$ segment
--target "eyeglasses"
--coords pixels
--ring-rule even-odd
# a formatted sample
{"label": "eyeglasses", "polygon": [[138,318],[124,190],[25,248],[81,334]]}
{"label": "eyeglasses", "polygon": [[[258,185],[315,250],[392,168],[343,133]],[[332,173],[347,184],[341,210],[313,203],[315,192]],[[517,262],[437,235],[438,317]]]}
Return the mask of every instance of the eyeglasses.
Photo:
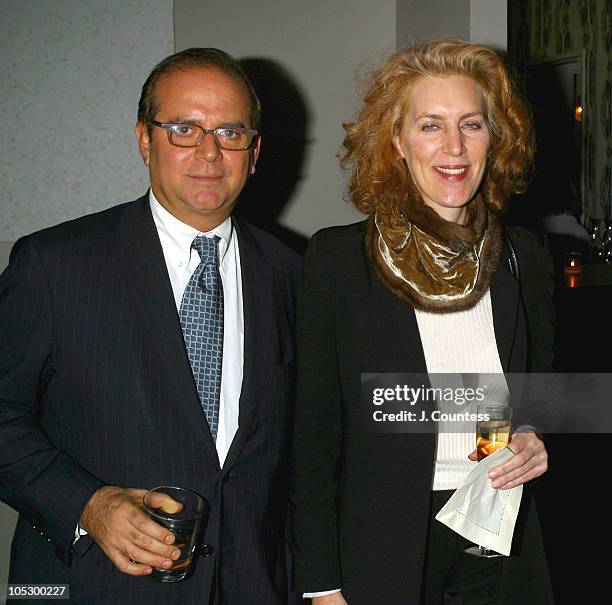
{"label": "eyeglasses", "polygon": [[155,126],[166,130],[169,142],[173,145],[180,147],[195,147],[200,145],[207,134],[212,134],[219,149],[236,151],[243,150],[247,150],[253,147],[259,135],[258,130],[235,127],[221,127],[214,129],[207,129],[197,125],[188,123],[162,123],[151,119],[149,123]]}

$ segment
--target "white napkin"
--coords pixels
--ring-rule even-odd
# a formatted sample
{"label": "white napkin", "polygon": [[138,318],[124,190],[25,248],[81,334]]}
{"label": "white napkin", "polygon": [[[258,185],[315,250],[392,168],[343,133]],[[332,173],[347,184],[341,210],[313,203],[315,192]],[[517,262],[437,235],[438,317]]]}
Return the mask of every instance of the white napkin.
{"label": "white napkin", "polygon": [[487,474],[490,469],[504,463],[514,455],[510,448],[503,448],[480,461],[470,472],[463,483],[439,512],[435,518],[462,536],[478,545],[488,548],[507,556],[510,554],[513,533],[520,505],[523,489],[522,485],[506,490],[500,490],[493,488]]}

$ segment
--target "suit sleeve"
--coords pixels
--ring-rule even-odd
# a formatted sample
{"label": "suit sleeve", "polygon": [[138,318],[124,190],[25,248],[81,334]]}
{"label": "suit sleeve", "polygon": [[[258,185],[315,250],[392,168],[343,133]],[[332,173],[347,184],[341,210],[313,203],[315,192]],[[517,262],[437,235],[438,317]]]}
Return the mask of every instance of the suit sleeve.
{"label": "suit sleeve", "polygon": [[521,297],[525,315],[528,343],[527,376],[526,376],[528,396],[516,420],[518,425],[525,424],[543,433],[551,433],[556,431],[563,420],[565,404],[559,379],[553,372],[554,354],[554,320],[555,316],[553,300],[554,280],[553,264],[546,240],[529,230],[517,228],[511,230],[511,237],[518,250],[520,271]]}
{"label": "suit sleeve", "polygon": [[338,542],[337,501],[342,433],[341,393],[336,355],[334,279],[332,272],[334,264],[332,255],[327,252],[323,237],[315,234],[305,255],[303,275],[298,292],[297,331],[297,346],[298,374],[293,449],[293,466],[290,500],[291,538],[294,557],[294,591],[304,593],[332,590],[342,586],[339,559]]}
{"label": "suit sleeve", "polygon": [[550,254],[546,239],[541,240],[533,233],[523,229],[512,231],[512,237],[523,254],[524,262],[521,263],[521,295],[526,313],[527,324],[530,346],[530,350],[528,362],[530,372],[552,372],[553,368],[554,348],[554,323],[555,315],[553,301],[554,279],[554,271],[552,258]]}
{"label": "suit sleeve", "polygon": [[0,277],[0,498],[27,518],[37,530],[53,544],[58,555],[65,563],[69,563],[74,532],[84,506],[93,492],[104,484],[79,465],[65,452],[58,449],[49,440],[37,420],[45,413],[45,393],[48,386],[55,378],[53,364],[54,340],[53,299],[39,251],[31,238],[24,238],[14,246],[9,266]]}

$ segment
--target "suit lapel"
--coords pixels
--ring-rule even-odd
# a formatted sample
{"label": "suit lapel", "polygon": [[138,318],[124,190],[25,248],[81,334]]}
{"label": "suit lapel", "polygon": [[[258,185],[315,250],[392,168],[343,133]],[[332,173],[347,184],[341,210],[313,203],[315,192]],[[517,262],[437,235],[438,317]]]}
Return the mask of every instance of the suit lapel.
{"label": "suit lapel", "polygon": [[239,427],[229,450],[224,465],[224,470],[231,468],[243,447],[250,432],[259,399],[265,388],[264,382],[268,373],[271,337],[273,330],[273,300],[274,274],[273,267],[265,261],[262,250],[251,234],[248,226],[235,219],[234,224],[238,238],[241,270],[244,318],[244,356],[242,388],[239,403]]}
{"label": "suit lapel", "polygon": [[148,196],[144,196],[126,208],[120,227],[121,242],[125,247],[123,256],[125,260],[124,272],[132,307],[143,324],[142,331],[143,337],[150,340],[151,356],[159,355],[159,367],[166,369],[162,378],[174,384],[177,400],[168,404],[181,403],[180,412],[187,414],[187,423],[200,433],[199,440],[216,460],[217,456],[211,433],[203,415],[186,350],[162,248],[149,206]]}

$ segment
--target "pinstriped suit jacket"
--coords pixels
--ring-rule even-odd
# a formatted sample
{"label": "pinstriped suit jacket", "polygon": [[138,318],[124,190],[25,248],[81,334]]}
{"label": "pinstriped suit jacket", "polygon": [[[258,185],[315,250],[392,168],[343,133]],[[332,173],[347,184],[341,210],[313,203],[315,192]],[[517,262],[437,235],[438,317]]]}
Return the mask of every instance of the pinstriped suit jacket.
{"label": "pinstriped suit jacket", "polygon": [[[294,279],[300,262],[296,255],[265,232],[235,220],[240,251],[245,315],[244,375],[237,433],[222,470],[197,396],[158,236],[146,197],[33,234],[16,243],[9,266],[0,278],[0,497],[20,513],[11,552],[10,582],[69,583],[72,603],[171,604],[208,603],[212,592],[223,605],[286,604],[284,549],[288,423],[293,384]],[[146,488],[163,484],[183,485],[205,496],[213,508],[203,541],[215,551],[210,557],[199,557],[194,576],[182,583],[166,585],[120,573],[88,536],[71,548],[74,529],[87,499],[103,484]]]}

